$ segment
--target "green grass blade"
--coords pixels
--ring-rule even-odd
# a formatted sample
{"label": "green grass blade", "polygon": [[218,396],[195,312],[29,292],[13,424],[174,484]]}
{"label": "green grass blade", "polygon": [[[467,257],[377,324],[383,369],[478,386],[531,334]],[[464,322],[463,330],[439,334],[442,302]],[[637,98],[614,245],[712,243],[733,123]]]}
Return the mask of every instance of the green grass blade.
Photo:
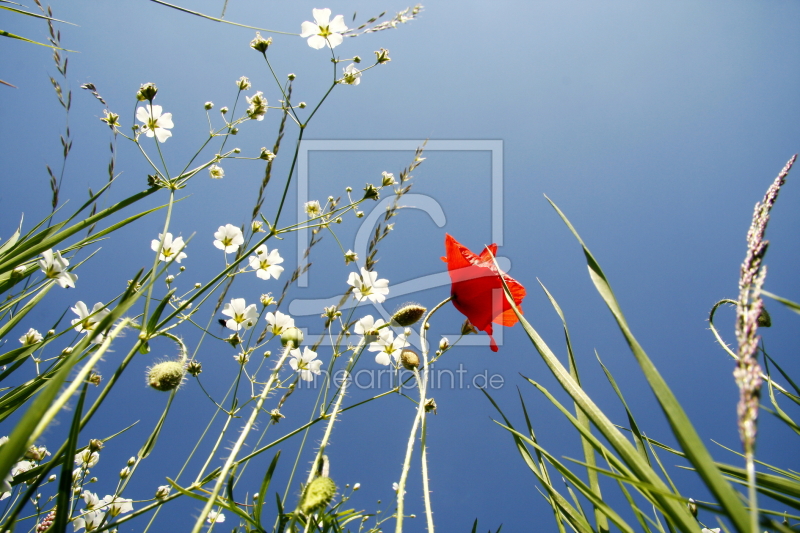
{"label": "green grass blade", "polygon": [[266,472],[259,491],[258,497],[256,500],[253,512],[255,521],[259,528],[261,528],[261,514],[265,499],[267,493],[271,482],[272,477],[281,453],[280,449],[273,458]]}
{"label": "green grass blade", "polygon": [[[562,322],[565,337],[565,341],[567,349],[570,373],[578,384],[581,384],[580,378],[572,346],[571,338],[565,316],[561,308],[553,296],[540,280],[537,280],[547,296]],[[585,460],[588,464],[592,465],[596,464],[596,460],[593,447],[584,437],[580,437]],[[609,531],[608,520],[600,511],[596,505],[594,509],[596,525],[600,532],[605,532]],[[596,472],[590,469],[587,472],[590,486],[597,496],[602,500],[602,494]],[[574,407],[577,419],[585,427],[587,431],[591,431],[591,426],[588,418],[575,402]]]}
{"label": "green grass blade", "polygon": [[[582,246],[592,281],[614,317],[632,352],[643,371],[665,414],[676,437],[688,459],[695,467],[708,488],[725,510],[726,514],[740,531],[749,531],[750,518],[737,493],[723,477],[677,399],[631,332],[610,286],[600,266],[567,218],[554,203],[547,199]],[[688,514],[688,510],[682,509],[681,515]]]}
{"label": "green grass blade", "polygon": [[650,464],[650,462],[644,443],[642,436],[634,417],[625,400],[623,395],[611,373],[604,364],[603,364],[598,352],[595,350],[596,357],[609,382],[620,400],[626,412],[628,419],[631,431],[634,437],[634,441],[637,449],[645,460]]}
{"label": "green grass blade", "polygon": [[159,420],[145,443],[139,451],[138,456],[142,459],[148,457],[154,448],[174,398],[177,391],[177,388],[170,391],[169,397],[166,405]]}
{"label": "green grass blade", "polygon": [[58,50],[63,50],[69,52],[76,52],[47,44],[38,42],[9,32],[8,31],[0,30],[0,36],[2,36],[20,40],[29,43],[47,47]]}

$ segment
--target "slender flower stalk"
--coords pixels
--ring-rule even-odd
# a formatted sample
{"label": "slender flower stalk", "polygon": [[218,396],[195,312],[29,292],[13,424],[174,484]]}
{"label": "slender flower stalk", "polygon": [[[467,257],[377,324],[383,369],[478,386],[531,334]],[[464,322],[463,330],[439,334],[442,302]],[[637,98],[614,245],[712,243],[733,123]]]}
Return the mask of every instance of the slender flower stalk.
{"label": "slender flower stalk", "polygon": [[[424,427],[426,396],[429,372],[427,355],[426,332],[429,319],[435,312],[451,300],[450,296],[433,308],[426,316],[420,328],[421,350],[423,361],[422,372],[414,371],[418,384],[420,395],[416,416],[412,425],[400,479],[397,490],[397,498],[396,533],[402,533],[404,514],[404,496],[406,483],[417,430],[421,423]],[[424,430],[422,444],[423,450],[423,488],[427,522],[429,532],[433,533],[433,526],[432,511],[429,494],[425,448]]]}
{"label": "slender flower stalk", "polygon": [[216,483],[209,496],[205,506],[197,519],[191,533],[198,533],[203,529],[205,520],[216,504],[217,497],[221,492],[223,485],[227,482],[228,474],[236,461],[236,457],[239,451],[243,446],[245,441],[256,421],[257,416],[262,409],[264,403],[272,389],[278,377],[279,372],[290,353],[292,345],[287,345],[282,354],[268,381],[263,388],[247,422],[243,428],[226,461],[221,470]]}
{"label": "slender flower stalk", "polygon": [[741,267],[739,286],[740,291],[737,304],[736,335],[738,343],[738,357],[734,376],[740,392],[737,410],[739,431],[744,450],[748,483],[751,514],[751,531],[755,533],[759,531],[754,457],[755,451],[759,402],[762,381],[761,368],[757,360],[757,353],[760,337],[757,333],[758,327],[758,319],[762,312],[763,306],[761,291],[767,270],[762,263],[769,244],[764,238],[770,211],[776,200],[780,189],[796,159],[796,154],[788,162],[767,191],[762,201],[756,204],[752,223],[747,235],[748,248],[745,259]]}

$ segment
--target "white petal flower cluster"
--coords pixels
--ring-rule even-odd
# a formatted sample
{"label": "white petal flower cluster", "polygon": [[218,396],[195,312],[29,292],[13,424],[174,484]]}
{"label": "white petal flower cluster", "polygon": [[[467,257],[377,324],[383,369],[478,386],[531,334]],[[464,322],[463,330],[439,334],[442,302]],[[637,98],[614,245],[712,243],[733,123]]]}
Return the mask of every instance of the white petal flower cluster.
{"label": "white petal flower cluster", "polygon": [[51,249],[42,252],[42,259],[39,260],[39,264],[43,272],[47,278],[54,279],[63,288],[69,287],[74,288],[78,276],[66,270],[69,265],[69,261],[63,258],[58,251],[54,253]]}
{"label": "white petal flower cluster", "polygon": [[371,272],[362,266],[361,271],[361,276],[354,272],[350,273],[347,283],[354,288],[354,297],[358,300],[368,299],[373,302],[380,303],[385,300],[385,296],[389,293],[388,280],[384,279],[377,279],[377,272]]}
{"label": "white petal flower cluster", "polygon": [[278,250],[274,249],[269,252],[267,246],[263,244],[255,249],[256,255],[249,257],[249,264],[256,272],[257,276],[261,279],[267,280],[271,277],[278,279],[284,268],[278,265],[283,262],[283,258],[279,254]]}
{"label": "white petal flower cluster", "polygon": [[136,119],[143,123],[142,129],[146,134],[147,138],[155,135],[158,141],[162,143],[166,141],[173,134],[167,130],[174,127],[171,113],[162,113],[162,106],[149,104],[147,106],[137,108]]}
{"label": "white petal flower cluster", "polygon": [[301,354],[300,348],[291,349],[290,354],[292,358],[288,361],[292,369],[300,373],[301,380],[312,381],[315,375],[319,375],[321,372],[320,368],[323,362],[317,359],[317,354],[306,346]]}
{"label": "white petal flower cluster", "polygon": [[301,38],[308,38],[308,45],[315,49],[321,49],[326,46],[334,48],[343,42],[342,33],[347,31],[347,27],[344,22],[343,15],[338,15],[330,21],[331,10],[327,8],[322,9],[313,9],[312,12],[315,22],[306,21],[301,24]]}
{"label": "white petal flower cluster", "polygon": [[159,238],[151,241],[151,249],[157,252],[161,250],[159,257],[159,261],[169,261],[173,260],[178,263],[188,256],[182,251],[185,247],[185,244],[181,236],[174,239],[171,233],[166,233],[165,235],[159,234]]}
{"label": "white petal flower cluster", "polygon": [[285,330],[295,326],[294,319],[287,315],[277,310],[275,313],[269,312],[264,316],[270,327],[270,332],[274,335],[281,335]]}
{"label": "white petal flower cluster", "polygon": [[124,513],[133,511],[132,500],[117,496],[107,495],[101,500],[96,494],[87,490],[82,493],[86,508],[81,510],[81,515],[73,521],[74,532],[84,528],[88,533],[98,528],[102,523],[106,513],[112,518]]}
{"label": "white petal flower cluster", "polygon": [[233,298],[231,302],[225,305],[222,314],[232,318],[226,320],[226,327],[237,332],[242,329],[246,330],[254,326],[258,317],[257,309],[255,304],[246,305],[245,298]]}
{"label": "white petal flower cluster", "polygon": [[240,245],[244,243],[244,239],[241,229],[231,224],[227,224],[224,226],[220,226],[217,232],[214,233],[215,240],[213,242],[214,246],[222,250],[226,253],[231,253],[236,251]]}

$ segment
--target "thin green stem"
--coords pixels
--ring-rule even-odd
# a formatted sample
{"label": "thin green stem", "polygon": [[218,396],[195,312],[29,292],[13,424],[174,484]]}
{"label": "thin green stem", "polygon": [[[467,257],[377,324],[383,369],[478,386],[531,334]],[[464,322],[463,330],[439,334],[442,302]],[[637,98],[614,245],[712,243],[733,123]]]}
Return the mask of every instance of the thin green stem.
{"label": "thin green stem", "polygon": [[[427,353],[426,334],[430,317],[452,299],[448,297],[428,312],[420,328],[420,333],[423,361],[422,376],[420,380],[419,371],[415,369],[415,375],[419,386],[420,396],[416,414],[409,437],[407,448],[397,492],[397,500],[396,533],[402,533],[402,528],[404,516],[404,499],[405,487],[418,426],[422,423],[424,428],[426,395],[429,372],[429,367],[427,361]],[[433,525],[432,512],[427,484],[427,473],[426,456],[424,452],[425,443],[423,439],[423,474],[424,496],[427,520],[429,532],[433,533]]]}

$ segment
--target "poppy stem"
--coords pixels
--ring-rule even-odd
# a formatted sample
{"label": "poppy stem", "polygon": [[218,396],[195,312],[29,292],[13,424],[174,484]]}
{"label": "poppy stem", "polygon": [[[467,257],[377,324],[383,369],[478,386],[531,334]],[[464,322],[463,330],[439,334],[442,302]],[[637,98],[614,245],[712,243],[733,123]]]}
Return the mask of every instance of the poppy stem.
{"label": "poppy stem", "polygon": [[416,435],[418,427],[422,424],[423,429],[421,437],[422,455],[422,470],[423,492],[427,523],[429,533],[433,533],[434,529],[427,474],[427,459],[425,442],[426,438],[425,424],[426,402],[426,395],[428,379],[428,351],[426,336],[429,320],[433,314],[451,300],[450,296],[428,312],[420,326],[421,351],[423,362],[421,379],[419,372],[415,369],[420,395],[417,412],[412,426],[397,492],[396,533],[402,533],[402,527],[404,516],[404,499],[405,487]]}

